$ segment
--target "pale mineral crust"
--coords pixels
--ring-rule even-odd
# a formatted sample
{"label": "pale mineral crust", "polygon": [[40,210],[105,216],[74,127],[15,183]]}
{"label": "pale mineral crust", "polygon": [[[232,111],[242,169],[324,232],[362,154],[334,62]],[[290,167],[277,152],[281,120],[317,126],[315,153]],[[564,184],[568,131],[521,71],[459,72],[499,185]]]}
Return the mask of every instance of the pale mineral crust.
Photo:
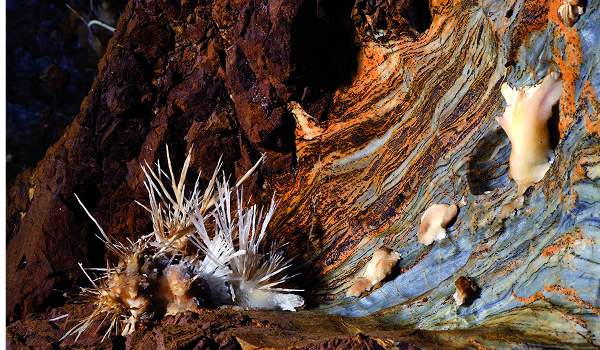
{"label": "pale mineral crust", "polygon": [[[309,309],[297,317],[283,314],[242,313],[216,319],[172,316],[104,347],[168,346],[170,339],[182,340],[172,348],[192,348],[201,343],[238,345],[290,346],[276,342],[284,334],[298,340],[341,338],[359,331],[372,338],[403,340],[410,331],[422,338],[409,340],[424,348],[500,347],[507,343],[516,347],[597,347],[600,330],[598,292],[600,251],[594,247],[600,237],[600,101],[598,1],[590,1],[574,27],[562,26],[557,13],[561,2],[431,1],[426,9],[415,1],[384,2],[250,1],[130,1],[79,115],[36,168],[23,172],[8,193],[7,228],[7,301],[8,343],[15,347],[32,342],[70,349],[78,345],[58,342],[65,325],[46,321],[62,314],[62,294],[53,290],[76,290],[75,281],[82,276],[77,265],[101,267],[107,256],[73,194],[77,193],[108,234],[118,240],[148,234],[150,217],[134,200],[146,203],[141,165],[163,159],[167,143],[177,165],[194,146],[193,170],[203,169],[206,181],[222,155],[224,172],[241,176],[265,151],[267,160],[245,186],[256,202],[265,203],[275,192],[282,201],[272,221],[272,238],[285,243],[289,256],[299,255],[298,280]],[[495,120],[505,107],[499,88],[505,81],[516,88],[533,85],[552,69],[562,73],[563,93],[549,127],[555,158],[543,180],[524,193],[524,205],[512,216],[501,220],[499,210],[516,195],[516,185],[508,179],[509,140]],[[388,247],[402,255],[401,273],[369,295],[351,299],[344,294],[359,270],[368,261],[373,245]],[[456,203],[467,198],[453,227],[453,239],[426,246],[417,243],[418,220],[430,203]],[[470,306],[457,308],[452,299],[457,278],[464,275],[477,280],[481,293]],[[207,324],[206,338],[182,341],[201,324]],[[80,309],[67,306],[73,317],[84,315]],[[93,333],[81,346],[95,347]],[[240,321],[219,323],[219,319],[242,317]],[[298,129],[297,120],[305,120],[308,127]],[[229,332],[218,338],[221,323]]]}
{"label": "pale mineral crust", "polygon": [[376,250],[373,254],[371,259],[365,268],[363,275],[357,278],[347,292],[347,296],[352,297],[357,297],[363,292],[368,290],[383,280],[391,274],[393,269],[396,265],[401,256],[397,253],[385,247]]}
{"label": "pale mineral crust", "polygon": [[418,242],[427,245],[432,244],[435,240],[439,240],[443,239],[447,236],[446,229],[456,217],[458,213],[458,206],[453,204],[452,205],[444,204],[433,204],[428,207],[421,217],[419,226],[417,231],[418,237]]}

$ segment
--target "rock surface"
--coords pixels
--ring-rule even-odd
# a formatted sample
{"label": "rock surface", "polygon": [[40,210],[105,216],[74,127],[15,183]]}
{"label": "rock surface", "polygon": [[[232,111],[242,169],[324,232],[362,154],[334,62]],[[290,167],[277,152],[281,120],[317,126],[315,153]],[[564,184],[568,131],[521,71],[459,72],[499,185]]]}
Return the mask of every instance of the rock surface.
{"label": "rock surface", "polygon": [[[310,308],[300,316],[278,313],[245,313],[251,322],[271,317],[309,344],[360,332],[378,339],[395,339],[428,348],[450,346],[499,346],[506,343],[527,347],[550,346],[589,347],[600,346],[598,252],[593,248],[600,236],[600,102],[598,1],[591,1],[575,26],[565,27],[556,14],[561,2],[431,1],[427,9],[413,1],[372,2],[262,1],[130,1],[79,115],[36,168],[20,174],[11,190],[7,218],[7,308],[9,344],[16,348],[36,339],[47,346],[74,347],[68,340],[60,344],[61,328],[47,320],[57,315],[64,300],[56,290],[76,290],[76,281],[82,277],[77,264],[101,267],[108,256],[95,236],[95,227],[75,202],[76,192],[108,234],[120,240],[149,233],[149,216],[135,201],[147,202],[140,165],[165,160],[165,143],[170,146],[174,164],[181,164],[186,152],[193,148],[193,169],[202,169],[206,181],[222,154],[225,172],[240,177],[264,151],[269,157],[246,186],[258,203],[267,201],[274,191],[283,200],[272,227],[272,239],[288,242],[289,256],[300,255],[298,266]],[[564,88],[553,126],[556,138],[555,161],[542,181],[526,192],[524,208],[505,220],[497,218],[501,207],[515,196],[517,186],[508,179],[509,140],[494,119],[504,109],[499,86],[506,81],[517,87],[538,82],[552,66],[563,74]],[[400,271],[360,298],[347,298],[345,292],[374,251],[383,245],[401,253]],[[463,203],[447,240],[425,247],[417,243],[419,217],[431,203]],[[165,318],[126,339],[120,347],[138,348],[161,341],[164,348],[200,347],[200,337],[185,345],[167,345],[164,339],[181,339],[178,326],[169,328]],[[481,288],[480,296],[468,307],[456,307],[452,299],[455,279],[465,274]],[[266,345],[276,347],[289,346],[261,326],[248,333],[233,328],[236,347],[263,333]],[[306,324],[327,324],[322,339]],[[215,346],[230,341],[226,337],[206,340]],[[98,339],[92,335],[81,343],[92,347]],[[85,311],[71,306],[71,318]],[[195,328],[207,321],[192,317]],[[292,100],[302,108],[289,108]]]}

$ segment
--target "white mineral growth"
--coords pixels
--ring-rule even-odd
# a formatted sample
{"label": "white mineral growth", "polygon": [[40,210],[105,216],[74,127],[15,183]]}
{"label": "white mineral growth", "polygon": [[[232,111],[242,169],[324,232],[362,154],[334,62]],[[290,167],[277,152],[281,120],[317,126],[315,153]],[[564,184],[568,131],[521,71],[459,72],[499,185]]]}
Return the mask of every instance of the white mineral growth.
{"label": "white mineral growth", "polygon": [[[285,259],[280,247],[272,243],[266,254],[262,252],[268,224],[277,206],[273,196],[269,209],[263,217],[261,210],[244,202],[243,194],[239,187],[242,180],[235,185],[237,209],[232,209],[231,190],[224,177],[222,182],[217,181],[218,165],[206,190],[202,193],[197,182],[187,198],[184,183],[191,158],[189,153],[179,179],[175,177],[169,160],[168,165],[170,186],[165,186],[162,179],[164,173],[159,164],[156,173],[149,166],[143,169],[147,180],[145,184],[149,194],[149,207],[142,206],[150,213],[154,229],[152,233],[128,244],[115,243],[104,231],[78,198],[81,205],[100,230],[99,238],[104,242],[107,248],[120,259],[116,268],[107,267],[99,277],[92,278],[83,270],[94,287],[81,289],[80,297],[96,306],[94,312],[68,331],[63,338],[76,333],[76,340],[96,320],[102,318],[109,320],[110,324],[102,339],[120,327],[123,337],[135,331],[136,325],[145,319],[164,313],[170,314],[197,310],[203,300],[209,299],[211,305],[229,304],[250,309],[295,311],[304,307],[304,298],[292,293],[302,290],[282,287],[290,278],[284,273],[291,267],[291,260]],[[201,290],[202,295],[194,295],[194,290]],[[212,221],[209,225],[204,224],[207,220]],[[198,288],[192,288],[196,283]]]}
{"label": "white mineral growth", "polygon": [[421,222],[418,229],[418,242],[426,245],[430,245],[436,240],[440,240],[446,238],[446,227],[456,218],[458,211],[458,206],[445,204],[432,204],[421,217]]}
{"label": "white mineral growth", "polygon": [[276,309],[294,311],[304,307],[304,300],[301,296],[290,293],[302,290],[278,287],[288,280],[288,276],[283,274],[291,265],[291,260],[286,260],[274,243],[266,254],[260,253],[261,244],[265,236],[269,222],[274,213],[277,206],[273,197],[269,208],[263,218],[262,211],[258,212],[256,206],[244,206],[243,191],[237,190],[237,215],[232,219],[231,212],[231,192],[229,188],[218,183],[217,188],[218,192],[215,201],[215,208],[216,228],[217,234],[227,238],[235,236],[238,240],[229,244],[235,244],[236,251],[245,253],[233,256],[228,260],[228,265],[231,270],[230,283],[233,304],[248,309],[256,309],[271,310]]}
{"label": "white mineral growth", "polygon": [[560,99],[562,92],[562,82],[560,74],[552,71],[538,85],[516,89],[512,88],[505,83],[500,90],[507,103],[504,114],[496,119],[508,136],[511,142],[511,152],[509,162],[509,177],[515,180],[518,186],[518,196],[523,195],[527,188],[541,180],[549,168],[553,152],[550,143],[550,136],[547,123],[552,115],[552,108]]}

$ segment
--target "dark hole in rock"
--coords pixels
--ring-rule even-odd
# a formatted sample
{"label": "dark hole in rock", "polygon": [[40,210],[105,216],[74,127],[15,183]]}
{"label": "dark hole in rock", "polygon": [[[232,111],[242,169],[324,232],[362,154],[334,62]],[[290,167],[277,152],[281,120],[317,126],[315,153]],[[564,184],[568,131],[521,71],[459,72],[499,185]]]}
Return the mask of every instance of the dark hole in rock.
{"label": "dark hole in rock", "polygon": [[21,270],[21,269],[25,268],[27,263],[25,255],[23,255],[18,265],[17,270]]}
{"label": "dark hole in rock", "polygon": [[[64,305],[66,299],[75,296],[79,291],[79,286],[91,287],[92,285],[86,277],[82,276],[76,281],[72,279],[68,273],[64,271],[55,271],[46,277],[46,281],[52,281],[52,290],[49,294],[35,309],[36,312],[43,312],[48,310],[51,308]],[[92,275],[96,275],[95,273],[87,272]]]}
{"label": "dark hole in rock", "polygon": [[[432,18],[431,13],[429,7],[429,1],[413,0],[404,12],[405,12],[405,17],[409,22],[412,28],[421,33],[427,30],[430,26],[432,22]],[[405,2],[401,0],[400,2]]]}
{"label": "dark hole in rock", "polygon": [[283,154],[287,154],[293,151],[295,147],[295,130],[296,124],[293,115],[280,106],[269,113],[268,122],[275,126],[272,132],[266,134],[264,140],[259,145],[267,149],[277,151]]}
{"label": "dark hole in rock", "polygon": [[112,338],[112,348],[115,350],[123,350],[127,348],[126,346],[126,342],[127,338],[123,337],[125,336],[118,335]]}
{"label": "dark hole in rock", "polygon": [[552,114],[551,118],[547,122],[548,127],[550,136],[550,147],[554,150],[558,144],[560,139],[559,124],[560,119],[559,114],[559,104],[555,104],[552,108]]}
{"label": "dark hole in rock", "polygon": [[292,85],[315,86],[330,88],[335,88],[349,82],[356,71],[357,63],[358,48],[355,42],[355,30],[350,15],[355,1],[344,1],[318,2],[314,0],[310,0],[303,3],[293,21],[291,31],[291,41],[292,49],[290,54],[293,71],[284,83]]}
{"label": "dark hole in rock", "polygon": [[526,198],[531,196],[534,190],[535,190],[535,186],[531,185],[533,186],[529,186],[524,193],[524,195]]}
{"label": "dark hole in rock", "polygon": [[471,193],[475,195],[479,195],[483,194],[487,191],[491,191],[508,183],[509,160],[511,147],[510,142],[505,132],[499,126],[496,130],[483,137],[479,142],[469,162],[468,182]]}
{"label": "dark hole in rock", "polygon": [[514,60],[513,59],[509,59],[505,64],[504,66],[507,68],[511,66],[514,66],[516,64]]}

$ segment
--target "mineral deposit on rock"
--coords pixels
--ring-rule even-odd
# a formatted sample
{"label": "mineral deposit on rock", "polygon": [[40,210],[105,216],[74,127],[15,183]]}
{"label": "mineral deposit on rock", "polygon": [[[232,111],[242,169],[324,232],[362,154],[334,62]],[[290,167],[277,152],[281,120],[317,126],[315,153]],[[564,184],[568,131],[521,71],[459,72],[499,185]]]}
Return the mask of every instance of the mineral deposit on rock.
{"label": "mineral deposit on rock", "polygon": [[[290,318],[287,314],[204,310],[201,316],[171,316],[103,346],[190,348],[204,344],[284,347],[294,343],[300,346],[361,333],[373,338],[406,341],[423,348],[506,347],[534,348],[547,347],[592,348],[600,346],[600,249],[600,109],[599,0],[590,0],[574,26],[565,26],[557,14],[562,1],[479,1],[325,2],[302,0],[282,2],[131,0],[99,66],[100,73],[82,104],[80,114],[35,169],[23,171],[9,192],[7,239],[7,309],[9,346],[73,348],[78,345],[60,341],[66,320],[47,321],[69,311],[69,320],[86,314],[81,306],[65,305],[60,290],[75,290],[76,280],[82,277],[77,265],[105,267],[106,252],[98,250],[95,228],[77,204],[74,193],[88,199],[90,212],[116,241],[148,233],[150,218],[134,201],[144,202],[142,165],[164,159],[164,144],[181,157],[194,146],[192,169],[213,169],[222,155],[224,172],[240,178],[265,151],[267,158],[246,186],[257,204],[266,203],[275,191],[282,200],[270,226],[273,240],[286,243],[289,256],[298,256],[299,287],[305,290],[307,310]],[[511,217],[499,218],[501,207],[515,197],[518,187],[508,179],[510,141],[495,119],[506,107],[499,88],[505,82],[516,88],[534,85],[552,70],[562,73],[563,91],[548,125],[555,159],[542,180],[525,192],[523,204]],[[373,245],[388,247],[402,255],[401,272],[381,287],[356,299],[345,295],[358,271],[369,261]],[[467,204],[462,206],[453,238],[428,246],[417,243],[417,222],[430,203],[455,203],[464,196]],[[470,306],[457,308],[453,300],[456,278],[469,275],[482,289]],[[93,333],[79,345],[91,348],[100,340]],[[190,329],[206,330],[193,336]],[[300,129],[297,120],[308,122]]]}

